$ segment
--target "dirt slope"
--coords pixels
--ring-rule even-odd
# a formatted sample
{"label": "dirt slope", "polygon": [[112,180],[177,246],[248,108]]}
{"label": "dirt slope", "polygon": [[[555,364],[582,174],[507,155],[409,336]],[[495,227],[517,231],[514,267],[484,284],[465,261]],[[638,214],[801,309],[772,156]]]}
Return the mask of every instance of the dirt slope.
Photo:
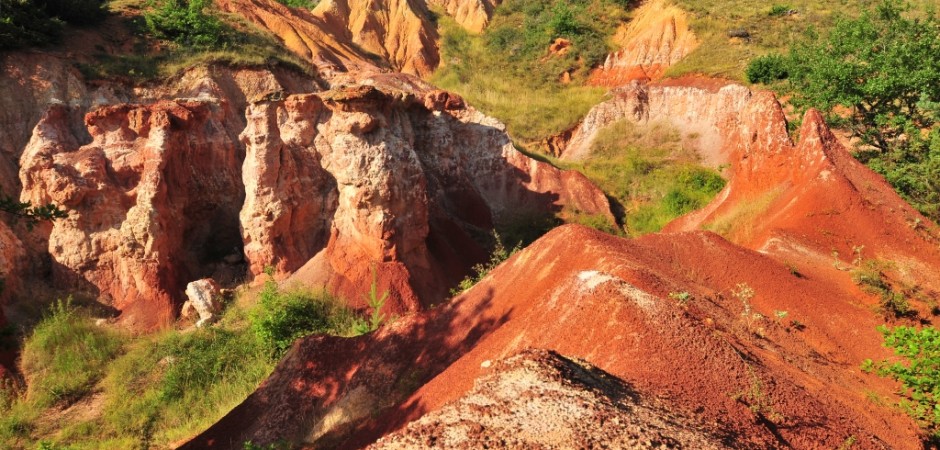
{"label": "dirt slope", "polygon": [[[916,448],[915,427],[901,412],[866,401],[867,392],[889,397],[891,386],[856,369],[863,358],[885,356],[876,327],[882,320],[869,309],[875,301],[824,279],[794,277],[785,265],[704,232],[654,235],[631,241],[612,237],[578,226],[564,226],[551,233],[495,270],[492,275],[449,305],[398,322],[376,334],[352,340],[314,336],[299,342],[266,383],[243,404],[185,448],[228,448],[227,442],[268,442],[281,438],[362,445],[466,394],[485,365],[527,347],[545,348],[580,358],[628,382],[639,391],[667,400],[670,408],[696,420],[705,429],[712,430],[733,447],[777,448],[785,444],[798,448],[837,447],[853,435],[861,448]],[[747,283],[756,293],[750,304],[766,318],[747,322],[741,316],[743,303],[731,294],[738,283]],[[775,310],[783,310],[803,324],[800,331],[773,319]],[[687,290],[693,298],[685,308],[667,294]],[[392,404],[397,404],[377,419],[359,422]],[[398,402],[415,386],[423,386],[408,399]]]}

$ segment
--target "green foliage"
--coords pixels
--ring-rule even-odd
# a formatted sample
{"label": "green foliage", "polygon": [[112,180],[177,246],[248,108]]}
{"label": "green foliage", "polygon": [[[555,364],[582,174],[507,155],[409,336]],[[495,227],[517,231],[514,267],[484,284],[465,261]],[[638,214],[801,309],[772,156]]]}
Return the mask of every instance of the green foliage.
{"label": "green foliage", "polygon": [[102,384],[106,398],[101,421],[95,426],[99,435],[91,439],[114,439],[118,442],[132,442],[134,447],[144,447],[151,442],[172,442],[208,425],[245,398],[270,371],[274,362],[269,351],[249,329],[221,326],[202,328],[185,333],[170,331],[140,340],[131,345],[127,354],[113,362]]}
{"label": "green foliage", "polygon": [[107,364],[117,356],[122,346],[122,339],[119,335],[94,325],[86,315],[72,306],[71,299],[55,303],[46,316],[35,328],[25,342],[22,352],[21,366],[27,382],[27,400],[40,407],[71,403],[89,392],[105,372]]}
{"label": "green foliage", "polygon": [[932,11],[916,11],[901,0],[886,0],[854,19],[840,19],[824,39],[811,30],[791,51],[788,62],[790,86],[794,94],[792,102],[803,107],[813,106],[832,113],[829,120],[847,127],[863,144],[858,158],[886,177],[902,196],[923,213],[934,220],[940,219],[940,131],[937,127],[940,108],[940,21]]}
{"label": "green foliage", "polygon": [[853,271],[852,277],[853,281],[865,291],[879,296],[880,300],[880,304],[885,314],[894,317],[902,317],[910,315],[914,312],[907,299],[902,292],[897,292],[894,288],[887,280],[884,271],[887,268],[885,264],[876,260],[867,260],[860,263],[860,267]]}
{"label": "green foliage", "polygon": [[152,11],[147,12],[144,16],[148,29],[156,36],[176,43],[187,48],[216,48],[227,41],[226,28],[218,18],[206,12],[212,3],[208,0],[161,0]]}
{"label": "green foliage", "polygon": [[58,41],[64,24],[85,25],[93,24],[105,17],[104,0],[0,0],[0,50],[51,44]]}
{"label": "green foliage", "polygon": [[521,249],[520,243],[511,249],[507,249],[499,233],[494,230],[492,235],[494,240],[494,248],[490,255],[489,261],[475,265],[472,269],[472,273],[462,280],[457,287],[451,289],[450,294],[456,296],[472,287],[484,278],[491,271]]}
{"label": "green foliage", "polygon": [[79,25],[87,25],[94,24],[102,20],[105,16],[107,12],[105,8],[106,0],[38,0],[34,3],[44,5],[45,12],[51,17],[55,17],[70,24]]}
{"label": "green foliage", "polygon": [[338,304],[334,298],[324,291],[314,292],[299,290],[285,292],[281,291],[273,280],[268,280],[260,294],[258,306],[251,316],[251,327],[253,331],[266,348],[278,357],[286,352],[296,339],[315,333],[324,333],[343,334],[347,333],[353,319],[351,312]]}
{"label": "green foliage", "polygon": [[773,5],[768,13],[769,16],[773,17],[777,17],[785,15],[789,13],[793,9],[788,5],[776,4]]}
{"label": "green foliage", "polygon": [[57,206],[51,203],[39,206],[34,206],[29,202],[21,202],[5,195],[0,188],[0,212],[6,213],[14,220],[23,219],[28,229],[32,229],[37,224],[41,221],[50,221],[61,218],[65,218],[69,215]]}
{"label": "green foliage", "polygon": [[748,64],[745,75],[748,81],[752,83],[757,83],[770,84],[776,81],[788,78],[788,60],[782,56],[777,54],[769,54],[754,59]]}
{"label": "green foliage", "polygon": [[390,294],[387,290],[380,295],[378,293],[378,283],[376,270],[373,267],[373,278],[370,287],[370,291],[366,297],[367,303],[372,311],[368,321],[364,319],[358,318],[354,320],[352,328],[354,333],[358,335],[366,334],[376,330],[387,320],[386,316],[380,312]]}
{"label": "green foliage", "polygon": [[282,4],[290,7],[299,8],[312,9],[317,5],[318,1],[316,0],[276,0]]}
{"label": "green foliage", "polygon": [[925,327],[919,330],[912,327],[901,326],[891,329],[883,325],[877,329],[884,337],[884,346],[893,349],[895,355],[901,358],[901,361],[884,360],[877,363],[867,360],[862,365],[863,371],[877,371],[879,376],[888,377],[901,382],[903,386],[901,393],[904,398],[900,403],[900,407],[915,419],[934,440],[940,439],[940,331],[932,327]]}
{"label": "green foliage", "polygon": [[[496,9],[488,27],[481,35],[472,34],[444,15],[439,20],[442,33],[442,65],[430,81],[443,88],[460,93],[473,105],[506,123],[509,133],[524,145],[534,145],[544,138],[572,127],[594,105],[602,99],[605,90],[583,85],[590,69],[602,61],[610,49],[606,41],[626,14],[621,6],[613,0],[556,0],[545,2],[534,0],[504,2]],[[550,55],[549,46],[558,38],[568,39],[572,45],[565,51]],[[567,85],[559,81],[566,72],[572,79]]]}
{"label": "green foliage", "polygon": [[609,126],[600,132],[594,142],[590,159],[582,162],[560,164],[565,168],[579,170],[598,185],[604,192],[622,205],[625,210],[625,227],[627,233],[634,236],[657,231],[675,218],[704,206],[724,187],[725,183],[717,171],[700,166],[696,155],[685,147],[682,137],[672,128],[662,124],[655,124],[642,128],[625,121],[620,121]]}

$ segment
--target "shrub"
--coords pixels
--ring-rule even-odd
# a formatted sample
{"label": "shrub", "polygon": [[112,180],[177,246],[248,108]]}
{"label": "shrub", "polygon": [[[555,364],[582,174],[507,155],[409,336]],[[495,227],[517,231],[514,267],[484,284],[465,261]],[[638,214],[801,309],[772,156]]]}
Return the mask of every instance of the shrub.
{"label": "shrub", "polygon": [[903,387],[901,394],[904,398],[900,401],[899,406],[916,420],[934,441],[940,440],[940,331],[931,327],[925,327],[919,330],[911,327],[901,326],[892,329],[882,325],[878,330],[884,337],[884,344],[903,360],[893,362],[886,360],[876,363],[869,359],[863,363],[862,369],[869,372],[875,370],[879,376],[891,378],[902,383]]}
{"label": "shrub", "polygon": [[748,81],[752,83],[758,83],[769,84],[779,80],[787,79],[788,75],[788,60],[783,56],[776,54],[770,54],[755,58],[748,64],[745,74]]}
{"label": "shrub", "polygon": [[144,17],[149,30],[159,37],[189,48],[214,48],[222,45],[226,39],[226,29],[220,20],[214,16],[205,12],[211,3],[207,0],[163,0],[154,10],[145,13]]}
{"label": "shrub", "polygon": [[36,406],[45,407],[74,401],[90,391],[106,371],[108,363],[118,355],[122,346],[122,337],[107,329],[94,325],[88,317],[72,306],[70,300],[59,301],[52,306],[46,317],[36,326],[25,342],[22,353],[22,369],[27,382],[27,399]]}
{"label": "shrub", "polygon": [[251,328],[264,346],[276,356],[282,355],[296,339],[315,333],[348,334],[353,318],[351,312],[338,304],[336,300],[324,291],[319,292],[299,291],[281,292],[274,281],[267,281],[261,293],[258,305],[251,317]]}
{"label": "shrub", "polygon": [[882,309],[886,315],[896,317],[901,317],[909,315],[914,312],[904,294],[900,292],[896,292],[894,288],[887,280],[883,271],[885,267],[885,263],[875,260],[867,260],[862,263],[860,267],[853,272],[852,277],[853,281],[865,291],[879,296]]}
{"label": "shrub", "polygon": [[773,5],[768,13],[769,16],[773,17],[777,17],[781,16],[786,15],[793,9],[788,5],[777,4]]}
{"label": "shrub", "polygon": [[37,1],[15,0],[0,0],[0,50],[51,44],[59,40],[63,24],[86,25],[95,23],[103,19],[106,13],[103,0],[44,0]]}
{"label": "shrub", "polygon": [[300,8],[311,9],[317,5],[318,1],[316,0],[276,0],[280,3],[287,6],[296,8]]}
{"label": "shrub", "polygon": [[521,249],[520,243],[510,250],[506,248],[498,232],[494,230],[492,234],[495,242],[493,250],[487,263],[481,263],[473,266],[472,273],[463,279],[455,288],[451,289],[450,294],[455,296],[469,289],[484,278],[488,273]]}
{"label": "shrub", "polygon": [[373,278],[371,284],[369,293],[366,297],[367,303],[372,311],[368,319],[357,318],[353,320],[352,330],[357,335],[367,334],[378,329],[387,318],[381,311],[389,295],[388,291],[383,292],[380,296],[378,293],[378,284],[376,271],[373,267]]}

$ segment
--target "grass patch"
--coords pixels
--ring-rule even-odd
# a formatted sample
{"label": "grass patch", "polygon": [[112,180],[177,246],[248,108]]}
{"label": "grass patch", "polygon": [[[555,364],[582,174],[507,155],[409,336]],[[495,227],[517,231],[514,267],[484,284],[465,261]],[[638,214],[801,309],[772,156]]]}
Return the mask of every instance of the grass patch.
{"label": "grass patch", "polygon": [[12,385],[0,391],[0,448],[34,448],[38,445],[75,449],[165,448],[206,428],[246,398],[270,372],[293,340],[311,333],[353,335],[356,323],[370,323],[324,293],[299,290],[280,291],[272,281],[262,289],[256,304],[245,309],[232,304],[215,326],[185,331],[169,330],[155,334],[132,337],[92,323],[89,314],[67,302],[58,302],[25,340],[23,369],[29,384],[25,391]]}
{"label": "grass patch", "polygon": [[[695,152],[684,147],[680,134],[673,128],[663,123],[640,127],[624,120],[615,123],[601,131],[593,143],[591,156],[588,160],[580,162],[560,162],[561,167],[580,171],[597,184],[611,198],[622,205],[624,210],[626,234],[634,236],[658,231],[673,219],[706,205],[724,187],[725,182],[716,171],[700,166]],[[592,219],[588,224],[597,221]]]}
{"label": "grass patch", "polygon": [[[111,11],[131,18],[125,24],[136,38],[134,43],[135,51],[131,54],[114,55],[104,54],[95,55],[95,63],[77,65],[85,78],[90,80],[123,78],[139,82],[172,76],[188,68],[215,63],[244,67],[279,66],[288,67],[314,77],[316,72],[309,62],[286,49],[275,36],[254,26],[240,16],[221,13],[208,4],[192,1],[170,0],[155,6],[140,0],[130,0],[110,3]],[[172,5],[186,3],[178,8]]]}
{"label": "grass patch", "polygon": [[[585,86],[584,82],[590,69],[601,62],[611,48],[608,42],[616,27],[626,16],[624,9],[613,0],[593,0],[581,1],[559,0],[544,2],[522,0],[504,3],[497,8],[488,28],[480,35],[469,33],[444,14],[439,18],[442,37],[442,66],[432,77],[431,82],[445,89],[458,92],[479,109],[506,123],[509,133],[523,145],[530,146],[544,138],[572,127],[604,96],[605,89]],[[566,50],[550,56],[548,48],[557,37],[569,40],[573,44]],[[567,72],[570,82],[564,83],[560,81]]]}
{"label": "grass patch", "polygon": [[107,369],[107,365],[116,357],[121,348],[123,338],[115,332],[94,325],[86,315],[72,307],[70,300],[56,302],[27,339],[22,351],[21,365],[27,384],[26,397],[31,403],[40,407],[69,404],[89,393]]}
{"label": "grass patch", "polygon": [[775,189],[764,194],[750,201],[740,201],[736,207],[713,220],[712,222],[704,224],[703,228],[730,239],[731,235],[738,235],[745,240],[750,239],[754,222],[756,218],[768,210],[770,206],[782,193],[782,189]]}
{"label": "grass patch", "polygon": [[[810,0],[793,0],[783,4],[768,5],[767,1],[755,0],[675,0],[676,5],[691,13],[691,27],[700,40],[702,44],[684,59],[668,69],[665,76],[674,77],[695,73],[726,78],[744,82],[746,66],[751,59],[770,53],[786,53],[792,43],[798,41],[810,29],[821,31],[830,30],[838,17],[856,17],[873,3],[865,0],[841,0],[830,2],[821,2]],[[746,40],[729,38],[728,31],[746,29],[749,35]],[[910,3],[916,7],[929,5],[933,0],[915,0]]]}

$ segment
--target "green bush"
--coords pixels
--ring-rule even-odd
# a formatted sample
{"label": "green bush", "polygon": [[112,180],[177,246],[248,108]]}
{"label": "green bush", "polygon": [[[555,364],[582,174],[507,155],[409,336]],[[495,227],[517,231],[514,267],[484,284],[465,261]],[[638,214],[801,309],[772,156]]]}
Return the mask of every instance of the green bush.
{"label": "green bush", "polygon": [[886,0],[856,18],[840,20],[826,37],[812,31],[790,51],[788,66],[792,102],[801,108],[816,107],[830,113],[830,121],[845,126],[861,143],[858,158],[886,177],[899,193],[916,208],[935,221],[940,219],[940,184],[935,182],[940,172],[940,93],[940,19],[931,11],[915,11],[903,0]]}
{"label": "green bush", "polygon": [[903,387],[901,394],[904,398],[898,405],[918,422],[935,442],[940,441],[940,331],[931,327],[925,327],[919,330],[912,327],[901,326],[891,329],[883,325],[877,329],[884,337],[884,345],[894,350],[895,355],[903,359],[895,362],[886,360],[876,363],[869,359],[863,363],[862,368],[868,372],[875,370],[879,376],[891,378],[902,383]]}
{"label": "green bush", "polygon": [[783,56],[776,54],[770,54],[753,59],[748,65],[745,74],[748,81],[752,83],[758,83],[769,84],[779,80],[787,79],[788,75],[788,60]]}
{"label": "green bush", "polygon": [[94,325],[86,315],[72,306],[69,300],[59,300],[50,310],[48,314],[34,329],[25,342],[22,352],[21,366],[27,382],[27,400],[40,407],[72,402],[89,392],[106,371],[108,363],[118,355],[122,346],[122,337],[107,329]]}
{"label": "green bush", "polygon": [[788,5],[777,4],[773,5],[768,13],[769,16],[773,17],[777,17],[785,15],[793,9]]}
{"label": "green bush", "polygon": [[155,8],[144,15],[148,29],[158,37],[174,42],[183,47],[200,49],[220,47],[227,40],[226,28],[220,20],[206,11],[212,3],[207,0],[162,0]]}
{"label": "green bush", "polygon": [[336,300],[324,291],[314,293],[300,290],[285,292],[280,291],[275,281],[267,281],[261,293],[258,305],[251,317],[251,327],[264,346],[277,356],[281,355],[299,338],[315,333],[349,334],[355,318],[352,312],[338,304]]}
{"label": "green bush", "polygon": [[299,8],[311,9],[317,5],[318,1],[314,0],[276,0],[280,3],[290,7]]}

